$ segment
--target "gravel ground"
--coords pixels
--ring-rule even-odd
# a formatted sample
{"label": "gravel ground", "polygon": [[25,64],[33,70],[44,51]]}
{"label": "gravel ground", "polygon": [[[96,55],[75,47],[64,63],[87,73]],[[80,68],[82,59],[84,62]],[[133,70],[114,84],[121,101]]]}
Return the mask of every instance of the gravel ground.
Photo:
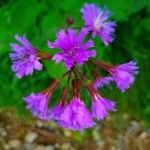
{"label": "gravel ground", "polygon": [[144,130],[141,123],[134,120],[129,120],[128,115],[123,115],[122,120],[123,125],[123,129],[118,130],[113,123],[112,118],[109,118],[102,123],[93,128],[83,133],[67,130],[63,129],[59,127],[54,123],[50,122],[45,122],[38,120],[34,118],[31,120],[22,121],[15,117],[15,113],[12,111],[2,112],[1,110],[0,115],[0,150],[150,150],[150,130]]}

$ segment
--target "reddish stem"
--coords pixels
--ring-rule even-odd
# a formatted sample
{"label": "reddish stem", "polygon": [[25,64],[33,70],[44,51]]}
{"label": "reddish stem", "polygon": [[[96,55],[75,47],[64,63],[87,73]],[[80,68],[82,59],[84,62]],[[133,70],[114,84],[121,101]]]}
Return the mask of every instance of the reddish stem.
{"label": "reddish stem", "polygon": [[79,79],[75,79],[72,81],[73,93],[73,97],[80,99],[81,99],[80,90],[80,83]]}
{"label": "reddish stem", "polygon": [[102,61],[96,61],[95,64],[99,67],[107,71],[109,71],[112,67],[112,66],[107,64]]}
{"label": "reddish stem", "polygon": [[60,100],[60,105],[64,106],[66,103],[66,99],[68,95],[69,90],[68,87],[65,87],[62,92],[62,94]]}
{"label": "reddish stem", "polygon": [[48,54],[50,53],[44,52],[37,52],[37,54],[40,59],[44,59],[49,60],[52,58],[52,55]]}

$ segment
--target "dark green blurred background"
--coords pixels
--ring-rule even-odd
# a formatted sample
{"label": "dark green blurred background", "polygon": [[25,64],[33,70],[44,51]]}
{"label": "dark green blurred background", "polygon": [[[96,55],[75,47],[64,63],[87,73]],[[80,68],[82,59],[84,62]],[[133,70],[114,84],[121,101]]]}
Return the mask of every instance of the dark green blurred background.
{"label": "dark green blurred background", "polygon": [[[17,79],[14,74],[10,69],[11,63],[9,58],[10,46],[9,47],[10,42],[14,42],[14,35],[17,34],[21,35],[26,34],[26,36],[33,45],[41,50],[50,52],[50,53],[54,54],[56,50],[48,49],[47,44],[47,40],[55,40],[55,32],[66,26],[66,18],[71,15],[75,21],[72,27],[78,27],[83,25],[83,22],[81,18],[80,9],[85,2],[93,2],[98,4],[101,6],[105,6],[110,9],[113,13],[112,19],[117,21],[116,36],[114,42],[108,47],[105,48],[98,36],[95,40],[97,53],[97,58],[105,60],[109,63],[116,64],[127,62],[131,60],[136,60],[140,68],[140,72],[136,77],[134,85],[124,93],[122,95],[116,88],[112,87],[112,89],[106,88],[102,90],[103,96],[115,100],[117,104],[118,111],[112,114],[115,122],[121,127],[121,123],[120,119],[123,113],[128,113],[131,118],[143,122],[146,127],[150,127],[150,73],[149,75],[150,67],[149,68],[150,60],[150,4],[149,0],[106,0],[86,0],[88,1],[80,0],[13,0],[0,0],[0,73],[0,107],[4,109],[15,108],[19,115],[23,118],[28,116],[28,111],[25,110],[23,100],[22,102],[22,97],[34,92],[42,91],[48,86],[52,79],[58,77],[65,72],[63,65],[64,64],[56,65],[52,62],[44,62],[44,71],[36,72],[31,76],[26,77],[22,79]],[[59,99],[60,88],[53,98],[55,99]],[[84,100],[86,97],[86,93],[83,93]]]}

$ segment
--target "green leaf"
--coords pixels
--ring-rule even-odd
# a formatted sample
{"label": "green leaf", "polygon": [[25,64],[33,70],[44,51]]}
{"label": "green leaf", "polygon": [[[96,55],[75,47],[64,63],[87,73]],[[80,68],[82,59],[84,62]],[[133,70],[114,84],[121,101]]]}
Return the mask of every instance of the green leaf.
{"label": "green leaf", "polygon": [[50,76],[51,77],[55,79],[61,78],[61,77],[66,71],[66,70],[65,66],[61,63],[57,64],[53,61],[47,61],[49,62],[45,62],[46,69],[48,72]]}

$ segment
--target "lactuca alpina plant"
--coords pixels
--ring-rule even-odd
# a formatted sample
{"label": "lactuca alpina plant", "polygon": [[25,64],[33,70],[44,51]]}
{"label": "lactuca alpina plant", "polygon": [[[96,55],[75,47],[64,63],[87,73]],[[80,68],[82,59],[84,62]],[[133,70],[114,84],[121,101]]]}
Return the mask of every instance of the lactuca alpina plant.
{"label": "lactuca alpina plant", "polygon": [[[21,44],[21,45],[14,43],[10,45],[13,51],[10,55],[12,62],[12,69],[16,74],[18,78],[32,74],[34,70],[42,70],[43,66],[40,61],[41,60],[53,61],[57,64],[63,61],[66,68],[66,72],[62,76],[61,78],[55,80],[46,90],[36,93],[31,93],[30,95],[23,98],[26,104],[26,108],[35,116],[43,120],[53,121],[57,123],[62,127],[73,130],[77,130],[82,131],[95,125],[96,125],[95,120],[103,120],[108,116],[110,112],[115,112],[116,110],[115,102],[103,97],[98,91],[98,88],[103,88],[103,86],[107,86],[111,83],[115,82],[120,91],[123,92],[129,88],[134,81],[134,77],[138,72],[138,67],[135,61],[131,61],[120,65],[112,65],[108,64],[101,60],[96,60],[92,58],[96,56],[96,50],[93,50],[94,44],[94,38],[97,34],[106,46],[114,40],[114,35],[116,24],[114,21],[107,21],[110,16],[110,11],[106,9],[99,8],[96,4],[85,4],[81,9],[82,17],[86,24],[79,30],[70,27],[74,22],[72,17],[67,18],[67,29],[60,29],[56,34],[57,40],[56,38],[55,42],[48,41],[48,47],[52,49],[56,48],[60,50],[60,52],[53,55],[44,52],[40,52],[40,50],[32,46],[26,38],[21,36],[16,35],[15,37]],[[52,96],[55,91],[59,86],[60,82],[65,78],[68,78],[66,85],[63,87],[61,95],[59,101],[52,106],[48,105],[54,100]],[[81,88],[86,89],[89,94],[91,98],[91,108],[87,107],[84,102],[84,98],[82,97]],[[87,77],[86,72],[82,72],[82,68],[83,64],[87,68],[89,73],[91,73],[91,78]],[[100,74],[101,70],[105,70],[109,74],[105,76]],[[71,96],[70,100],[67,99]]]}

